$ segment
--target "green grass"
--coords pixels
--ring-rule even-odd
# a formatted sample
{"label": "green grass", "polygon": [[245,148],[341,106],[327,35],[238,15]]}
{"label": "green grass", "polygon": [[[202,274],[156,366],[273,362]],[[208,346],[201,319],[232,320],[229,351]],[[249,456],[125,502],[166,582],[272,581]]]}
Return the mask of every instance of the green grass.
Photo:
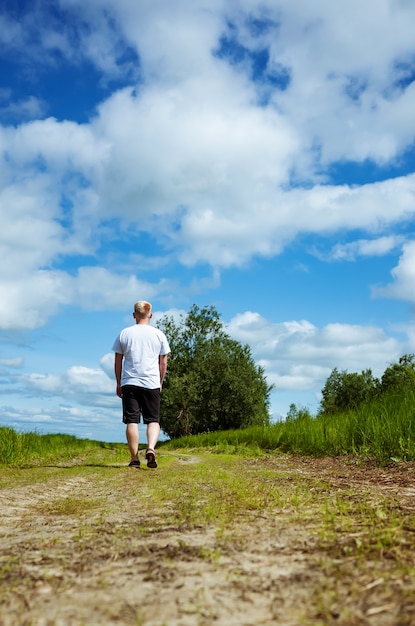
{"label": "green grass", "polygon": [[209,433],[177,439],[166,444],[170,448],[200,448],[209,449],[213,452],[248,455],[279,451],[318,457],[348,455],[370,457],[381,462],[415,460],[415,394],[410,391],[404,394],[387,395],[359,407],[354,411],[324,417],[301,414],[301,418],[262,427],[257,426],[239,430]]}
{"label": "green grass", "polygon": [[[167,442],[160,442],[159,446],[169,449],[207,449],[218,454],[235,454],[250,457],[277,451],[318,457],[348,455],[369,457],[383,463],[393,461],[415,461],[415,394],[409,391],[401,394],[384,395],[380,398],[346,413],[323,417],[313,417],[306,411],[299,412],[299,418],[267,426],[254,426],[243,429],[194,435]],[[105,444],[98,441],[78,439],[70,435],[42,435],[35,433],[18,433],[10,428],[0,426],[0,465],[7,466],[34,464],[39,460],[56,459],[68,459],[84,452],[109,447],[121,458],[125,456],[125,444]]]}
{"label": "green grass", "polygon": [[0,466],[19,466],[27,464],[34,464],[38,461],[43,463],[49,460],[67,459],[83,453],[86,451],[97,450],[107,447],[117,448],[126,447],[121,444],[107,444],[97,441],[86,439],[79,439],[75,436],[64,434],[49,434],[45,435],[34,432],[25,432],[19,433],[8,427],[0,427]]}

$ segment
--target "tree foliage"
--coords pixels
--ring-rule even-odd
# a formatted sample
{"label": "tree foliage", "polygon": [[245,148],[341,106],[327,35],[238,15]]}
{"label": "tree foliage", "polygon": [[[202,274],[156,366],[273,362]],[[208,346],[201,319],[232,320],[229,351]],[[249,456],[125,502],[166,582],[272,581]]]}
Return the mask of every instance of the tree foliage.
{"label": "tree foliage", "polygon": [[398,392],[404,388],[415,388],[415,354],[406,354],[399,358],[398,362],[393,363],[387,368],[382,376],[380,386],[382,392],[391,391],[398,391]]}
{"label": "tree foliage", "polygon": [[360,373],[349,373],[345,370],[341,371],[334,367],[322,390],[321,413],[328,415],[338,412],[350,409],[354,409],[363,402],[368,400],[375,395],[378,388],[379,383],[378,379],[374,378],[371,369],[364,370]]}
{"label": "tree foliage", "polygon": [[320,415],[329,415],[355,408],[374,397],[386,393],[398,392],[410,388],[415,389],[415,354],[406,354],[399,358],[398,362],[392,363],[385,371],[380,380],[374,377],[370,368],[359,373],[349,373],[344,370],[340,372],[337,368],[333,369],[322,390],[322,398],[319,411]]}
{"label": "tree foliage", "polygon": [[301,406],[297,406],[295,403],[291,403],[288,412],[286,416],[286,422],[305,422],[311,420],[312,416],[310,412],[307,408]]}
{"label": "tree foliage", "polygon": [[272,388],[266,381],[263,368],[256,365],[251,355],[250,348],[232,339],[225,331],[219,314],[213,306],[200,309],[194,304],[186,317],[178,323],[171,317],[165,316],[157,325],[168,337],[171,349],[168,366],[168,372],[164,383],[161,404],[162,428],[171,439],[187,434],[196,434],[204,432],[240,428],[255,424],[269,424],[269,394]]}

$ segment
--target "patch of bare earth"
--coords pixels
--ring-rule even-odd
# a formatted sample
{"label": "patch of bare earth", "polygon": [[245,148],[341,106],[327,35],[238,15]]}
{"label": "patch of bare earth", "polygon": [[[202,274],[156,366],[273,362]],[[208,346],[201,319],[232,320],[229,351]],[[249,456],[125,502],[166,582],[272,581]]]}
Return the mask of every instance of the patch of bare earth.
{"label": "patch of bare earth", "polygon": [[[165,467],[153,472],[116,467],[98,468],[80,477],[62,472],[35,484],[3,489],[0,493],[0,626],[97,626],[110,625],[173,626],[216,625],[225,626],[327,624],[382,626],[407,626],[415,623],[415,588],[413,563],[415,495],[415,464],[401,464],[385,469],[344,459],[305,459],[301,457],[270,457],[240,462],[239,471],[269,482],[269,496],[279,489],[281,499],[271,498],[260,510],[240,511],[227,527],[213,522],[206,526],[174,522],[168,507],[152,507],[152,492],[162,487]],[[356,518],[342,516],[340,498],[356,511]],[[373,512],[373,526],[358,515],[362,506]],[[181,469],[184,473],[198,458],[181,456]],[[390,530],[390,539],[379,537],[377,523]]]}

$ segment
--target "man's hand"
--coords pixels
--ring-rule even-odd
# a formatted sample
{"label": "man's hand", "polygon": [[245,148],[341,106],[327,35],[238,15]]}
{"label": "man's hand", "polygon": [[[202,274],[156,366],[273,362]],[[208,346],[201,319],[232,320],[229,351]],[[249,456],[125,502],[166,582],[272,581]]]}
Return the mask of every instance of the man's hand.
{"label": "man's hand", "polygon": [[121,398],[122,398],[121,378],[122,378],[122,369],[123,355],[119,353],[115,353],[114,366],[114,371],[116,383],[116,395]]}
{"label": "man's hand", "polygon": [[159,358],[159,362],[160,382],[160,392],[162,389],[163,383],[165,375],[166,375],[167,367],[167,354],[165,355],[160,355]]}

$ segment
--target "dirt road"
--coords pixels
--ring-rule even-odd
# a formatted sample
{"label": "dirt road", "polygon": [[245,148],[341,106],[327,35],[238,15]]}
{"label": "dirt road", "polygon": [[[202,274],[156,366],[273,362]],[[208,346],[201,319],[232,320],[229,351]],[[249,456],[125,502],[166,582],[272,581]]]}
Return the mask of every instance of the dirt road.
{"label": "dirt road", "polygon": [[0,626],[165,626],[337,625],[404,626],[415,624],[414,542],[415,538],[415,465],[402,463],[386,469],[348,459],[306,459],[294,457],[270,456],[258,459],[231,459],[221,456],[160,453],[158,470],[128,468],[110,457],[76,459],[50,467],[0,470]]}

